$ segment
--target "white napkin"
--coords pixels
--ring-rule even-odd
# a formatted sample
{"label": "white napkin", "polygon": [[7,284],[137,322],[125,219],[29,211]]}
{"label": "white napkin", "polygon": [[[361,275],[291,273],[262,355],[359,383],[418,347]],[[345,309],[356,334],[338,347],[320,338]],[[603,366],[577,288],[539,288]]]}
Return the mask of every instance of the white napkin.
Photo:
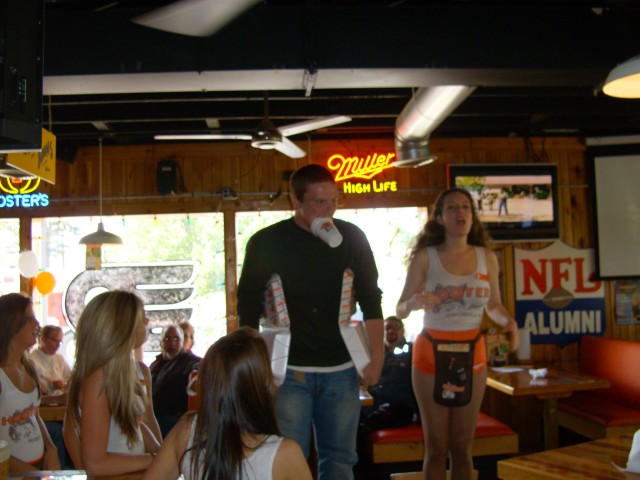
{"label": "white napkin", "polygon": [[547,368],[543,368],[535,369],[531,368],[533,369],[529,369],[529,373],[532,378],[535,379],[544,378],[546,377],[548,372]]}
{"label": "white napkin", "polygon": [[625,472],[636,473],[640,473],[640,430],[635,432],[626,468],[623,468],[619,466],[612,461],[611,463],[619,470]]}

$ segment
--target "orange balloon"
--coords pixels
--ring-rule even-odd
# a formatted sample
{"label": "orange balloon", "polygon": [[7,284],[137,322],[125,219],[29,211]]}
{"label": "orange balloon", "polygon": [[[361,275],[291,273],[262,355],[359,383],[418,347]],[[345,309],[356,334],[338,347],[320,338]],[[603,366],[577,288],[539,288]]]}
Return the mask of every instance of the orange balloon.
{"label": "orange balloon", "polygon": [[54,276],[50,272],[42,271],[37,276],[35,279],[35,285],[38,291],[43,295],[45,295],[51,292],[55,286],[55,280]]}

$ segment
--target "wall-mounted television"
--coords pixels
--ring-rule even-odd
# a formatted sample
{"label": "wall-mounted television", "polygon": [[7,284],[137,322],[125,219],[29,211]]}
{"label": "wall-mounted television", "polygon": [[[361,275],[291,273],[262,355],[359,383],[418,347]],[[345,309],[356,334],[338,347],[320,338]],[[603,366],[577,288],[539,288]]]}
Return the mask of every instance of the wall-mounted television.
{"label": "wall-mounted television", "polygon": [[474,200],[477,213],[493,239],[497,241],[526,241],[551,240],[559,238],[558,190],[557,183],[557,166],[553,164],[449,164],[447,169],[449,186],[463,188],[469,191]]}

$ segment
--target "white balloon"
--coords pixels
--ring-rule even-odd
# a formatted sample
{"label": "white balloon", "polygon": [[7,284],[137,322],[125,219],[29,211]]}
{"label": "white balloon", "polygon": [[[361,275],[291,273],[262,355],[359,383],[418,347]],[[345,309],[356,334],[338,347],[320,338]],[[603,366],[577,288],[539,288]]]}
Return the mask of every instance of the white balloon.
{"label": "white balloon", "polygon": [[22,276],[27,278],[31,278],[35,277],[38,272],[39,268],[39,263],[37,255],[32,251],[25,251],[20,254],[18,262],[18,268]]}

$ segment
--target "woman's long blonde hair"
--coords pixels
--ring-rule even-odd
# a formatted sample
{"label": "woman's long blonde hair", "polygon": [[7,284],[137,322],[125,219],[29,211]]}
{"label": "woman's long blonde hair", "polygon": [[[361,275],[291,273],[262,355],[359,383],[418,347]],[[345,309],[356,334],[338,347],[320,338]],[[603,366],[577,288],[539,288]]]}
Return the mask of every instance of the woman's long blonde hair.
{"label": "woman's long blonde hair", "polygon": [[67,413],[80,424],[79,395],[83,382],[87,377],[99,369],[104,370],[104,382],[103,389],[106,396],[111,416],[121,428],[131,445],[138,440],[136,429],[139,425],[139,420],[143,413],[141,409],[144,404],[144,394],[136,372],[133,354],[138,329],[144,324],[144,310],[142,300],[133,293],[124,291],[111,291],[97,295],[85,307],[78,321],[76,332],[76,360],[70,382]]}

